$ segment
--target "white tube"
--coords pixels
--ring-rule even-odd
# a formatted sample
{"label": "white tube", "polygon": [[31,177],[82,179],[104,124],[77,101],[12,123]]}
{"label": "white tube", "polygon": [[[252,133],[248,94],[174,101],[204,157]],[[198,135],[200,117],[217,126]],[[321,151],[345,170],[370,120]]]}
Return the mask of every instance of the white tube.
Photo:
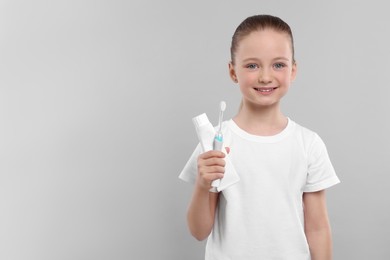
{"label": "white tube", "polygon": [[[214,143],[215,135],[216,133],[214,128],[210,122],[206,114],[204,113],[192,119],[195,127],[198,138],[202,148],[203,152],[206,152],[212,150],[216,148],[221,151],[223,146],[221,141],[220,143],[219,141],[218,147],[213,147]],[[220,179],[213,181],[211,186],[213,187],[209,190],[212,192],[218,192],[217,189],[220,183]]]}
{"label": "white tube", "polygon": [[213,142],[215,134],[215,130],[205,113],[202,114],[192,119],[195,127],[198,138],[199,141],[203,150],[203,152],[207,152],[208,151],[213,150]]}

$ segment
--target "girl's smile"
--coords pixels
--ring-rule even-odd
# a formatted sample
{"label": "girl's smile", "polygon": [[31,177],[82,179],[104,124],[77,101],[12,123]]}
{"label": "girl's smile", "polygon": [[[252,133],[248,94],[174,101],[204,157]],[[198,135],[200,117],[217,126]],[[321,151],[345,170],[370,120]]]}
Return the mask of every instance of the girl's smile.
{"label": "girl's smile", "polygon": [[262,87],[258,88],[253,88],[262,95],[270,95],[279,87]]}

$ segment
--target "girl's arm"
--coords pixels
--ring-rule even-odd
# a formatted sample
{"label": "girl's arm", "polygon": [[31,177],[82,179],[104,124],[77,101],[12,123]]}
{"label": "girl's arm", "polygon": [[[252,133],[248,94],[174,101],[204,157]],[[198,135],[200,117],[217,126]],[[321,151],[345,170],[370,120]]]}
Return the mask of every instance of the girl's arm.
{"label": "girl's arm", "polygon": [[332,245],[331,230],[327,212],[325,190],[320,190],[322,191],[304,193],[303,196],[304,211],[305,225],[305,232],[309,246],[312,260],[332,260]]}
{"label": "girl's arm", "polygon": [[208,237],[214,224],[215,211],[217,206],[218,198],[218,193],[209,192],[213,180],[222,178],[223,176],[225,163],[223,159],[225,157],[224,153],[217,151],[210,151],[200,155],[198,159],[198,174],[191,202],[188,210],[187,217],[188,225],[191,233],[197,240],[203,240]]}

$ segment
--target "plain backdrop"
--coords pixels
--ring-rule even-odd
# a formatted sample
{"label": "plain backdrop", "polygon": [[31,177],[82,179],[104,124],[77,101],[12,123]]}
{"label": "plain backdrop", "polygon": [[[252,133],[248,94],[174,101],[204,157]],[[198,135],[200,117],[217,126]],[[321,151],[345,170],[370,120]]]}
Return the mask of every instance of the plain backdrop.
{"label": "plain backdrop", "polygon": [[62,1],[0,1],[0,260],[48,260],[77,259],[198,260],[203,258],[205,243],[196,241],[187,230],[185,216],[193,186],[179,180],[178,175],[198,141],[190,118],[205,112],[213,123],[217,123],[218,105],[221,100],[227,101],[226,119],[235,116],[240,102],[240,93],[237,86],[230,81],[227,68],[231,37],[237,25],[248,16],[256,14],[270,14],[279,16],[291,25],[294,33],[298,75],[283,103],[283,111],[295,121],[317,132],[324,140],[337,173],[342,183],[328,190],[328,205],[333,231],[335,259],[374,260],[389,259],[390,213],[388,195],[390,188],[389,138],[390,84],[390,44],[388,7],[385,1],[172,1],[91,1],[82,0]]}

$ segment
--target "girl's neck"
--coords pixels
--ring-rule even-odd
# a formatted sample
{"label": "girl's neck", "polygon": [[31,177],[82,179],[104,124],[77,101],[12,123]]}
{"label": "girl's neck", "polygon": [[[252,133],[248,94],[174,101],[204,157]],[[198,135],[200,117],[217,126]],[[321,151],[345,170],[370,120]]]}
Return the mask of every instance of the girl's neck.
{"label": "girl's neck", "polygon": [[283,115],[280,109],[280,105],[276,104],[273,106],[266,106],[262,107],[256,106],[252,106],[243,102],[239,112],[233,119],[236,124],[242,129],[249,133],[254,135],[265,136],[270,136],[278,134],[286,128],[288,121],[287,117]]}

